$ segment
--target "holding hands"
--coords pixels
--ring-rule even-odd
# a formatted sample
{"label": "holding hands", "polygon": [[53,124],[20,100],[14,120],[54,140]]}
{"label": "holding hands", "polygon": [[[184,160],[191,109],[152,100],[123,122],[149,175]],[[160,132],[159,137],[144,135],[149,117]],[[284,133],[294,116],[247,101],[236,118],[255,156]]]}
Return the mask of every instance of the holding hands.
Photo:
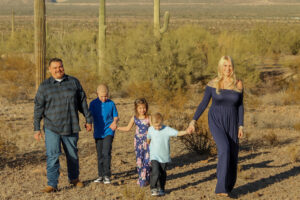
{"label": "holding hands", "polygon": [[114,131],[117,129],[117,123],[115,121],[108,127]]}
{"label": "holding hands", "polygon": [[195,132],[195,125],[196,121],[194,120],[192,120],[189,124],[188,128],[185,130],[189,133],[187,134],[191,134]]}
{"label": "holding hands", "polygon": [[90,132],[92,129],[92,124],[87,124],[89,123],[85,124],[86,131]]}
{"label": "holding hands", "polygon": [[114,120],[109,127],[111,129],[114,131],[117,129],[117,125],[119,118],[117,117],[115,117]]}

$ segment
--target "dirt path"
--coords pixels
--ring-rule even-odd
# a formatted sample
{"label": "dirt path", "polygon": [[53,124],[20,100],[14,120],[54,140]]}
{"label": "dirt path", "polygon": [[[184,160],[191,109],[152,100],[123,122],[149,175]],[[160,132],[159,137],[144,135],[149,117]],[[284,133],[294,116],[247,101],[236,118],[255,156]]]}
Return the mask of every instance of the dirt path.
{"label": "dirt path", "polygon": [[[97,170],[95,145],[91,133],[80,132],[79,150],[81,173],[80,177],[86,186],[81,189],[72,188],[68,183],[65,158],[61,155],[61,176],[59,180],[59,191],[52,194],[43,194],[39,192],[47,183],[46,177],[45,148],[43,142],[38,143],[33,140],[32,134],[33,102],[29,101],[16,104],[11,104],[1,98],[0,114],[1,128],[1,135],[7,135],[11,141],[15,141],[20,150],[14,157],[1,160],[0,169],[0,199],[99,199],[151,199],[149,187],[141,189],[136,184],[137,175],[135,169],[135,156],[133,146],[133,131],[126,133],[117,132],[114,140],[112,154],[112,185],[96,184],[92,182],[97,176]],[[251,139],[242,139],[237,183],[232,193],[232,198],[237,199],[300,199],[300,194],[298,190],[300,186],[300,163],[292,163],[287,150],[290,146],[299,146],[299,133],[290,129],[272,129],[279,137],[279,144],[275,146],[266,145],[261,141],[261,136],[266,130],[261,130],[251,125],[251,115],[261,111],[259,109],[246,112],[247,131],[251,133]],[[179,139],[171,139],[171,154],[173,162],[169,165],[166,189],[167,195],[159,199],[222,199],[215,196],[214,189],[216,182],[216,157],[207,158],[203,155],[199,155],[187,152]],[[121,118],[121,125],[126,124],[132,113],[132,99],[115,99]],[[273,112],[295,112],[300,109],[299,107],[270,107],[261,109],[269,109]]]}

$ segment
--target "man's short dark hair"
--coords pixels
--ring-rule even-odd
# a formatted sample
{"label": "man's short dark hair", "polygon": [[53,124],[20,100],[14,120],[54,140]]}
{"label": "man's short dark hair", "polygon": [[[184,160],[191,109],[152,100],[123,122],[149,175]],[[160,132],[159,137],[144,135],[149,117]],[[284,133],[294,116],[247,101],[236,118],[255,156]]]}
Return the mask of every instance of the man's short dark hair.
{"label": "man's short dark hair", "polygon": [[52,62],[61,62],[63,66],[63,62],[62,59],[58,58],[54,57],[56,58],[51,58],[49,62],[49,66],[50,66]]}

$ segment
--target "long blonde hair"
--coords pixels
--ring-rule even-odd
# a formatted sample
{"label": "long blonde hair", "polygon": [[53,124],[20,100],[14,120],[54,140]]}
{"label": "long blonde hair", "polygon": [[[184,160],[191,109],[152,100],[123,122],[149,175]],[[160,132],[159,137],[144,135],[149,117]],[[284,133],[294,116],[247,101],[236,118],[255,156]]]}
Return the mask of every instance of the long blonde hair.
{"label": "long blonde hair", "polygon": [[216,92],[218,94],[220,93],[221,83],[222,80],[224,80],[223,71],[224,60],[225,61],[230,61],[233,69],[231,74],[230,77],[232,81],[230,85],[231,86],[233,86],[233,90],[239,91],[240,92],[240,90],[238,90],[236,86],[237,82],[236,76],[234,72],[234,63],[232,58],[231,57],[226,55],[227,56],[222,56],[218,63],[218,75],[214,82],[215,82]]}

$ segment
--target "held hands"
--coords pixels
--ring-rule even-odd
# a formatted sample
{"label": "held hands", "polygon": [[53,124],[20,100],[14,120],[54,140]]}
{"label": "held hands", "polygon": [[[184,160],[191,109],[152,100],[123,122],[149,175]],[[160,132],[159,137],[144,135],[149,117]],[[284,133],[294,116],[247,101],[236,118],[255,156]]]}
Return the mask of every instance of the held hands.
{"label": "held hands", "polygon": [[114,131],[117,129],[117,122],[114,121],[114,122],[108,127]]}
{"label": "held hands", "polygon": [[86,123],[88,124],[85,124],[86,131],[90,132],[92,129],[92,124]]}
{"label": "held hands", "polygon": [[191,134],[195,132],[195,120],[192,120],[189,124],[188,128],[185,130],[189,133],[187,134]]}
{"label": "held hands", "polygon": [[44,141],[44,137],[41,131],[35,131],[34,137],[36,141],[40,141],[42,138]]}

